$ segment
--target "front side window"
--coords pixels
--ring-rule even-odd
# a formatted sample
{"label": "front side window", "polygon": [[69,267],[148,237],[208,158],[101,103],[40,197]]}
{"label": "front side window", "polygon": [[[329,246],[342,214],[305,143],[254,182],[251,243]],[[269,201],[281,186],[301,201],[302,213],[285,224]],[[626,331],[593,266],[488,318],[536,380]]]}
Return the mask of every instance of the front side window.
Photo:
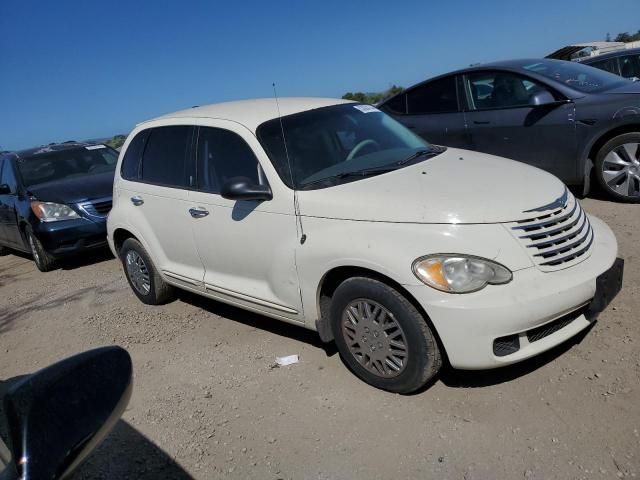
{"label": "front side window", "polygon": [[187,155],[193,129],[189,126],[175,126],[158,127],[150,130],[142,158],[142,164],[140,176],[143,182],[172,187],[189,187]]}
{"label": "front side window", "polygon": [[25,187],[55,181],[113,172],[118,158],[117,152],[107,147],[99,145],[59,150],[55,150],[46,147],[28,157],[20,158],[17,162],[17,166]]}
{"label": "front side window", "polygon": [[[15,193],[17,189],[17,181],[15,177],[11,163],[11,161],[7,158],[3,163],[1,158],[0,161],[0,185],[6,184],[10,187],[11,193]],[[4,165],[1,164],[4,163]]]}
{"label": "front side window", "polygon": [[580,63],[555,60],[540,60],[533,63],[524,63],[520,65],[523,70],[536,73],[556,81],[583,93],[595,93],[618,87],[624,84],[626,81],[618,76]]}
{"label": "front side window", "polygon": [[246,177],[256,184],[260,183],[260,171],[258,162],[253,152],[247,143],[237,134],[228,130],[208,127],[200,127],[198,136],[197,149],[197,169],[198,189],[212,193],[219,193],[222,186],[230,179],[236,177]]}
{"label": "front side window", "polygon": [[407,92],[407,108],[409,114],[422,114],[443,113],[458,112],[458,103],[456,89],[456,82],[455,75],[432,81],[428,83],[420,85],[412,89]]}
{"label": "front side window", "polygon": [[470,110],[479,110],[520,107],[530,105],[534,95],[547,89],[531,80],[509,72],[497,71],[489,71],[487,72],[473,72],[465,75],[465,87],[468,93]]}
{"label": "front side window", "polygon": [[306,189],[327,187],[346,181],[360,180],[370,175],[384,173],[416,161],[425,160],[425,155],[440,152],[387,115],[372,106],[349,103],[320,108],[282,117],[282,126],[278,118],[267,121],[258,127],[257,136],[283,182],[291,188]]}
{"label": "front side window", "polygon": [[640,55],[630,55],[628,56],[620,57],[620,63],[622,77],[629,78],[635,77],[640,78]]}

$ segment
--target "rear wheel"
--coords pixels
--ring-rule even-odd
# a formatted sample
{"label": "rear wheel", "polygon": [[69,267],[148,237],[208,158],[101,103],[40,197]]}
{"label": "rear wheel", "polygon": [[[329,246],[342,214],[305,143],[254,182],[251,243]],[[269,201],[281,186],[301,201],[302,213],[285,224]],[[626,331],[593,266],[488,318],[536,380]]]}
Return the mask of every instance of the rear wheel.
{"label": "rear wheel", "polygon": [[120,251],[120,256],[125,272],[128,281],[133,291],[140,300],[145,304],[156,305],[164,304],[173,299],[175,292],[173,287],[165,282],[157,271],[145,249],[137,240],[130,238],[124,242]]}
{"label": "rear wheel", "polygon": [[34,234],[31,228],[27,227],[25,233],[30,250],[36,267],[42,272],[49,272],[57,267],[55,258],[48,253]]}
{"label": "rear wheel", "polygon": [[596,157],[596,173],[599,183],[611,197],[622,201],[634,203],[640,202],[640,133],[633,132],[617,136],[610,140],[601,148]]}
{"label": "rear wheel", "polygon": [[343,282],[335,291],[332,300],[330,312],[333,333],[340,355],[345,363],[355,374],[366,382],[378,388],[398,393],[410,393],[422,387],[439,372],[442,361],[439,349],[434,335],[421,314],[402,294],[380,281],[364,277],[354,277]]}
{"label": "rear wheel", "polygon": [[9,249],[6,247],[0,245],[0,256],[4,256],[9,254]]}

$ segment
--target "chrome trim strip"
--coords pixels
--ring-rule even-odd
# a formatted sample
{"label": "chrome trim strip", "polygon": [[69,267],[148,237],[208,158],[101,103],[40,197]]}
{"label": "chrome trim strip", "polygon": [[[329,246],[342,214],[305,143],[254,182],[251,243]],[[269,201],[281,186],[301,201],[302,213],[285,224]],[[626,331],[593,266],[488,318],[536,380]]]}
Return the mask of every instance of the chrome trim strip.
{"label": "chrome trim strip", "polygon": [[555,255],[560,252],[564,253],[569,251],[578,247],[585,242],[589,235],[591,231],[590,224],[587,230],[579,239],[574,242],[562,245],[557,248],[552,250],[548,250],[538,253],[534,254],[534,257],[542,257],[545,259],[549,258],[551,255]]}
{"label": "chrome trim strip", "polygon": [[106,197],[102,197],[93,199],[88,201],[77,203],[78,208],[82,209],[82,212],[91,217],[100,218],[106,218],[108,214],[100,214],[96,212],[95,214],[87,210],[87,207],[94,207],[94,204],[99,203],[104,203],[109,202],[113,203],[113,199],[111,195]]}
{"label": "chrome trim strip", "polygon": [[521,236],[518,238],[525,239],[530,239],[536,236],[543,235],[550,236],[555,234],[564,230],[568,230],[574,227],[580,220],[584,216],[586,219],[586,215],[583,209],[580,209],[580,212],[577,218],[568,224],[564,225],[559,228],[553,230],[549,230],[544,232],[533,233],[528,235]]}
{"label": "chrome trim strip", "polygon": [[298,314],[298,311],[289,307],[285,306],[265,300],[221,287],[214,285],[205,282],[205,288],[209,290],[241,300],[259,305],[290,314]]}
{"label": "chrome trim strip", "polygon": [[559,197],[553,201],[546,205],[532,209],[523,211],[523,213],[538,212],[542,212],[559,208],[563,208],[567,202],[569,191],[566,185],[563,194]]}
{"label": "chrome trim strip", "polygon": [[176,280],[190,284],[196,286],[202,286],[203,282],[192,279],[166,270],[162,270],[162,273],[167,276]]}
{"label": "chrome trim strip", "polygon": [[575,259],[579,257],[590,249],[592,245],[594,240],[594,236],[590,226],[591,238],[587,245],[583,248],[577,251],[573,252],[568,255],[559,258],[555,258],[548,262],[542,263],[539,265],[544,266],[555,266],[560,265],[567,262]]}
{"label": "chrome trim strip", "polygon": [[519,225],[511,228],[514,230],[524,230],[533,228],[536,229],[544,228],[546,226],[555,225],[564,221],[572,216],[575,212],[578,206],[578,201],[575,199],[573,208],[569,214],[563,215],[559,215],[549,220],[535,224]]}

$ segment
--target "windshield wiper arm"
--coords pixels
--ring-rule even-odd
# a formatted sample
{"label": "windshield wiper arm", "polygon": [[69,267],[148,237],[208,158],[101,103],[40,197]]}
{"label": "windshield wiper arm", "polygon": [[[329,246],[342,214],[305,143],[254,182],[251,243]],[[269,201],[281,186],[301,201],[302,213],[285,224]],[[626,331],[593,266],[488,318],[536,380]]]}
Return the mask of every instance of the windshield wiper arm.
{"label": "windshield wiper arm", "polygon": [[397,169],[394,167],[386,166],[347,172],[345,172],[314,180],[305,183],[299,186],[302,189],[314,185],[334,180],[341,180],[346,178],[363,177],[379,174],[395,170]]}
{"label": "windshield wiper arm", "polygon": [[424,156],[435,156],[444,151],[433,147],[429,149],[422,149],[415,152],[404,159],[397,162],[396,161],[396,165],[403,165]]}

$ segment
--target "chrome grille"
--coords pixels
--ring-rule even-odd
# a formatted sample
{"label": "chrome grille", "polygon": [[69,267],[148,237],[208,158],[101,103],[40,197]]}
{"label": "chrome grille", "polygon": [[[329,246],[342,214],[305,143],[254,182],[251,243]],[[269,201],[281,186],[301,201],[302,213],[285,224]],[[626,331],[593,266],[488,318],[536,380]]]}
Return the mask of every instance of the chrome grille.
{"label": "chrome grille", "polygon": [[536,265],[541,269],[547,271],[557,270],[568,267],[588,258],[593,242],[593,232],[587,216],[576,198],[566,189],[562,196],[546,206],[524,212],[533,214],[537,216],[509,224],[510,230],[524,246]]}
{"label": "chrome grille", "polygon": [[90,216],[103,218],[107,216],[110,211],[112,207],[112,197],[104,198],[97,199],[79,204],[80,208],[86,213]]}

